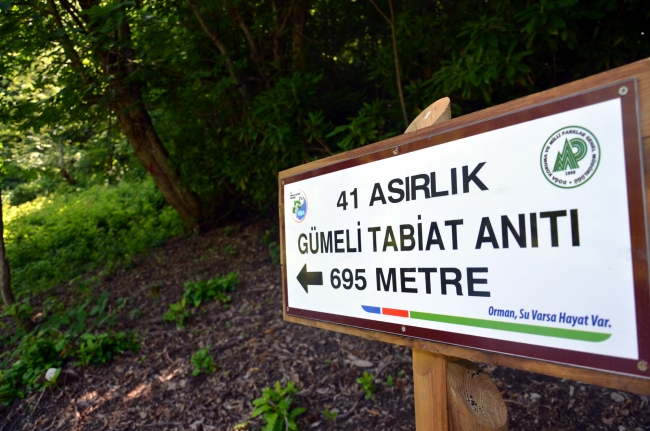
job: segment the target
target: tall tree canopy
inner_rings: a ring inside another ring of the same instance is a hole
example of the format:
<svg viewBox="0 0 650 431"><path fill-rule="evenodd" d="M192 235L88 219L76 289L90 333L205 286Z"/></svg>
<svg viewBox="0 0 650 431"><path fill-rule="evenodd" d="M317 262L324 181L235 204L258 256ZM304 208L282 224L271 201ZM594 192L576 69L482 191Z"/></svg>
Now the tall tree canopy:
<svg viewBox="0 0 650 431"><path fill-rule="evenodd" d="M155 181L167 202L189 223L199 226L238 210L272 211L276 202L276 175L279 170L373 142L400 132L430 102L441 96L451 96L456 115L496 104L650 56L647 24L650 20L650 2L629 0L452 1L324 0L188 0L184 1L114 0L0 0L0 113L6 150L31 142L29 137L44 133L65 180L65 154L103 148L103 160L93 162L92 169L99 180L115 176L117 130L127 141L134 156Z"/></svg>

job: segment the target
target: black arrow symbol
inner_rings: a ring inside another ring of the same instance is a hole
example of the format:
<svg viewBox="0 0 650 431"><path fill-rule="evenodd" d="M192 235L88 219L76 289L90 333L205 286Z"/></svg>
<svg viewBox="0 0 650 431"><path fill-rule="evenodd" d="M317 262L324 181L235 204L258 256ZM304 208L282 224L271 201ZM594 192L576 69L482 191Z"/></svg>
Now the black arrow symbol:
<svg viewBox="0 0 650 431"><path fill-rule="evenodd" d="M296 278L304 289L307 294L308 292L308 285L323 285L323 281L322 272L307 272L307 265L305 264Z"/></svg>

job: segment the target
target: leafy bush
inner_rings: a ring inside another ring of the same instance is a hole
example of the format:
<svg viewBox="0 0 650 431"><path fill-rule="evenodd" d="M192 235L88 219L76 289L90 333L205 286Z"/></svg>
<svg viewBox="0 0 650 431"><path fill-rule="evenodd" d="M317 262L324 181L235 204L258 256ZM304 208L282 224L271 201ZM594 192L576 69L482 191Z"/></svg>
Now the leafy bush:
<svg viewBox="0 0 650 431"><path fill-rule="evenodd" d="M24 329L18 329L12 337L2 337L3 345L7 350L0 357L0 403L8 405L16 398L23 398L26 391L42 388L52 384L43 380L44 373L50 368L60 369L67 361L76 357L80 365L102 364L111 360L118 354L126 350L137 351L140 347L136 334L111 332L95 334L85 332L90 324L94 329L113 325L116 313L124 307L125 302L121 299L117 301L111 312L105 312L110 306L107 292L96 298L81 299L79 304L67 308L54 298L49 298L44 301L42 320L38 328L27 334ZM16 309L31 310L28 301L23 301L15 306L5 308L4 315L14 314Z"/></svg>
<svg viewBox="0 0 650 431"><path fill-rule="evenodd" d="M110 361L117 355L125 351L130 351L137 354L141 347L137 334L120 332L116 333L110 332L96 335L87 333L80 336L81 342L79 348L75 354L79 360L79 364L83 366L104 364Z"/></svg>
<svg viewBox="0 0 650 431"><path fill-rule="evenodd" d="M207 374L216 372L216 367L214 364L214 358L208 353L211 346L207 346L207 347L200 349L195 353L191 356L191 363L195 366L191 375L195 377L202 373L206 373Z"/></svg>
<svg viewBox="0 0 650 431"><path fill-rule="evenodd" d="M187 309L187 301L185 297L181 301L169 305L169 311L163 316L164 320L171 323L175 323L178 328L184 327L185 321L191 315Z"/></svg>
<svg viewBox="0 0 650 431"><path fill-rule="evenodd" d="M43 372L49 368L59 368L63 363L65 358L70 352L69 346L71 342L71 338L54 329L48 328L36 332L23 337L18 347L14 352L13 357L18 358L9 369L3 375L3 380L11 381L16 387L25 386L29 389L33 389L36 385L36 379L41 376Z"/></svg>
<svg viewBox="0 0 650 431"><path fill-rule="evenodd" d="M54 195L47 198L41 197L19 206L5 208L5 238L8 257L11 265L14 287L17 294L43 291L57 284L81 275L102 265L128 259L136 253L140 253L174 235L181 233L183 229L180 218L174 210L166 205L152 181L148 180L141 183L132 184L123 182L116 186L94 186L76 193Z"/></svg>
<svg viewBox="0 0 650 431"><path fill-rule="evenodd" d="M232 272L225 276L218 276L206 281L190 282L185 283L186 290L184 294L184 298L195 307L199 307L203 302L209 299L215 299L224 304L231 302L231 296L225 293L234 291L236 285L240 282L237 272Z"/></svg>
<svg viewBox="0 0 650 431"><path fill-rule="evenodd" d="M294 382L288 382L285 388L282 388L279 381L276 381L275 390L268 387L264 388L262 397L255 399L252 403L256 408L251 414L252 419L262 414L266 424L262 431L268 431L297 430L296 417L307 410L303 407L298 407L291 410L291 405L298 390L295 386Z"/></svg>
<svg viewBox="0 0 650 431"><path fill-rule="evenodd" d="M376 388L373 382L374 376L366 371L364 371L363 377L360 377L356 380L358 384L362 386L362 388L365 393L365 399L370 399L373 395L376 390Z"/></svg>

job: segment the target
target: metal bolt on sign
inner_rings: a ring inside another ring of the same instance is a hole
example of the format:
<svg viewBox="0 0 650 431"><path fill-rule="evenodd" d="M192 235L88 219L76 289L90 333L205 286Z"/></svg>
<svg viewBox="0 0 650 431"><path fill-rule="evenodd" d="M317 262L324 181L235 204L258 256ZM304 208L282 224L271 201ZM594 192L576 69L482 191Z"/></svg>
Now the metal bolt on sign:
<svg viewBox="0 0 650 431"><path fill-rule="evenodd" d="M404 326L402 326L401 330L402 328L402 332L406 332L404 331L406 330Z"/></svg>
<svg viewBox="0 0 650 431"><path fill-rule="evenodd" d="M399 152L399 147L395 147L397 148L394 148L393 153L395 155L397 155Z"/></svg>
<svg viewBox="0 0 650 431"><path fill-rule="evenodd" d="M639 370L644 372L648 370L648 362L644 360L640 360L637 365Z"/></svg>
<svg viewBox="0 0 650 431"><path fill-rule="evenodd" d="M628 92L628 90L627 86L621 86L618 91L621 96L625 96Z"/></svg>

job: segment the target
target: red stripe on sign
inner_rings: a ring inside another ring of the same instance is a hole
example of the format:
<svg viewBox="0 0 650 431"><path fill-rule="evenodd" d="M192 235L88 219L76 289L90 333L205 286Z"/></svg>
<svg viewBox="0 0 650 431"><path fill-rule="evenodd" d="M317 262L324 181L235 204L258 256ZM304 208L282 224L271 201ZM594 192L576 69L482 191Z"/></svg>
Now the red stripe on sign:
<svg viewBox="0 0 650 431"><path fill-rule="evenodd" d="M408 318L409 314L408 310L404 310L387 308L382 308L382 314L395 316L400 317L404 317Z"/></svg>

